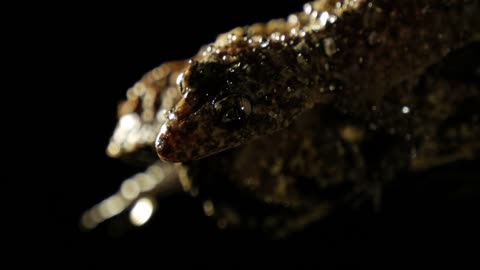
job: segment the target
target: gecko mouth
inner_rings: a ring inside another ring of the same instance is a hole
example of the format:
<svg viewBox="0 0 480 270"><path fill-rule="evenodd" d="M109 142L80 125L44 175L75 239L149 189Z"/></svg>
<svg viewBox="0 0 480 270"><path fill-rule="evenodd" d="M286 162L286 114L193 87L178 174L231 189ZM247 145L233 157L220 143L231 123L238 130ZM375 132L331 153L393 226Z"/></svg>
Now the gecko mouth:
<svg viewBox="0 0 480 270"><path fill-rule="evenodd" d="M217 148L218 143L212 133L214 127L207 122L190 121L193 119L189 119L183 120L175 119L164 124L157 136L155 143L156 151L161 160L172 162L184 162L199 159L211 154Z"/></svg>
<svg viewBox="0 0 480 270"><path fill-rule="evenodd" d="M165 123L162 127L156 139L155 144L156 150L158 155L162 160L172 162L183 162L197 158L195 149L199 147L193 144L195 135L194 137L192 133L185 132L187 131L181 127L183 127L183 123L179 123L175 120L176 121Z"/></svg>
<svg viewBox="0 0 480 270"><path fill-rule="evenodd" d="M178 153L176 144L172 143L176 140L172 140L172 136L169 135L168 130L167 124L164 124L161 129L161 130L158 135L155 142L155 146L157 153L160 158L161 159L165 161L175 162L179 162L181 160L178 160L176 153Z"/></svg>
<svg viewBox="0 0 480 270"><path fill-rule="evenodd" d="M190 114L187 118L182 120L178 118L172 120L165 123L158 134L155 143L155 147L158 155L162 160L170 162L183 162L200 159L239 145L243 141L241 136L236 135L237 133L218 127L211 121L205 121L205 115L199 114Z"/></svg>
<svg viewBox="0 0 480 270"><path fill-rule="evenodd" d="M175 111L169 114L167 122L163 124L159 132L155 141L155 147L158 155L162 160L172 162L182 162L194 159L195 149L198 148L198 143L195 144L202 132L198 129L197 131L198 123L197 119L188 120L193 117L192 112L192 107L183 98L176 107Z"/></svg>

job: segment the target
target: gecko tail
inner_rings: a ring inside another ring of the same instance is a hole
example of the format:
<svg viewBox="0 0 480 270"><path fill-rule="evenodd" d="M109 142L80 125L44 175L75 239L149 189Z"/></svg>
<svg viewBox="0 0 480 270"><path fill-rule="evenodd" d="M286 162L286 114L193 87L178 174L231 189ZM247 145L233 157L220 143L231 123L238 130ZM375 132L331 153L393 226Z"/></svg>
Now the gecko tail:
<svg viewBox="0 0 480 270"><path fill-rule="evenodd" d="M123 181L118 191L112 195L84 212L81 217L80 222L80 228L85 231L90 231L94 229L99 225L125 212L129 209L129 220L132 225L137 226L142 226L147 222L155 211L156 201L155 197L158 195L166 195L180 191L183 188L178 180L175 164L158 161L147 168L145 172L139 173Z"/></svg>

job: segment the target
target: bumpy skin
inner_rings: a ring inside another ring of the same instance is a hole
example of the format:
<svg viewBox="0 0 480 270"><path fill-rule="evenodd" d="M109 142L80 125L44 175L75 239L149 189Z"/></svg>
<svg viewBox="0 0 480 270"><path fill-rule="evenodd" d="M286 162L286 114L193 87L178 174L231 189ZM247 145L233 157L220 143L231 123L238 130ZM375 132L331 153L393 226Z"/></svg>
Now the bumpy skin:
<svg viewBox="0 0 480 270"><path fill-rule="evenodd" d="M331 210L350 201L366 192L367 165L360 150L357 138L346 140L341 136L342 132L362 132L341 119L338 114L325 108L317 107L302 115L302 120L294 123L282 132L256 139L242 146L210 157L185 164L182 168L186 170L194 188L202 199L209 202L215 210L213 215L217 218L220 227L227 226L231 228L239 227L257 230L279 237L303 228L308 224L329 214ZM325 117L318 118L319 113Z"/></svg>
<svg viewBox="0 0 480 270"><path fill-rule="evenodd" d="M166 63L148 73L126 93L128 98L119 108L120 120L106 152L113 157L124 157L167 168L170 164L158 161L150 150L158 133L155 145L160 157L169 161L182 161L175 169L184 188L207 202L206 213L218 218L220 228L228 225L260 228L280 236L298 229L326 215L337 206L349 205L368 194L378 195L377 187L391 179L399 172L422 170L453 161L478 156L480 130L478 109L480 105L478 44L469 45L458 54L452 53L479 38L478 1L399 0L395 1L344 1L338 6L335 1L318 1L305 5L305 12L290 15L288 21L278 20L235 29L218 37L216 42L202 49L192 60ZM462 76L458 74L458 67L464 67Z"/></svg>
<svg viewBox="0 0 480 270"><path fill-rule="evenodd" d="M298 230L344 206L349 207L366 199L379 206L381 189L401 173L413 173L454 161L478 156L480 131L478 107L480 103L480 74L475 74L480 66L479 45L474 45L448 56L440 63L429 68L426 73L415 79L415 83L392 89L386 103L379 104L369 115L370 125L343 114L328 104L318 105L302 114L299 120L283 131L256 139L240 147L203 159L184 164L195 192L215 207L215 215L221 226L248 227L278 236L283 236ZM397 105L399 101L410 104L409 112L403 111ZM387 119L380 116L389 111L397 117ZM382 130L376 126L395 127ZM460 62L468 66L459 69Z"/></svg>
<svg viewBox="0 0 480 270"><path fill-rule="evenodd" d="M158 156L154 155L153 142L162 125L165 123L169 115L169 111L181 98L180 94L177 90L177 86L176 82L178 75L187 67L188 61L176 61L163 64L147 73L127 91L127 99L118 105L118 115L119 121L110 140L107 150L108 155L115 158L120 157L138 163L150 164L158 160Z"/></svg>
<svg viewBox="0 0 480 270"><path fill-rule="evenodd" d="M331 1L325 0L306 5L304 13L291 15L288 21L276 20L267 24L235 29L220 37L191 60L180 82L183 99L176 105L173 119L166 122L156 141L157 152L162 159L177 162L198 159L242 144L254 138L273 133L288 126L304 111L312 108L313 104L328 103L344 113L358 117L366 117L371 104L382 102L392 88L425 72L428 67L438 62L451 51L461 47L478 37L480 23L477 15L480 10L478 1L438 1L430 0L412 1Z"/></svg>

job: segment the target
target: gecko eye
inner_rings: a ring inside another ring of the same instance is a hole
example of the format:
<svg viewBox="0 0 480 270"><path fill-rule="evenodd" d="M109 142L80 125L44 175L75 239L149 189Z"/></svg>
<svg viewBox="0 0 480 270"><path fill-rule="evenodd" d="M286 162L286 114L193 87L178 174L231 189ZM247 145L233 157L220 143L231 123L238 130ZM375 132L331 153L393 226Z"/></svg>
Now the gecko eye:
<svg viewBox="0 0 480 270"><path fill-rule="evenodd" d="M215 102L214 107L217 114L221 123L227 127L237 127L245 122L252 110L251 102L245 97L235 95L227 97Z"/></svg>

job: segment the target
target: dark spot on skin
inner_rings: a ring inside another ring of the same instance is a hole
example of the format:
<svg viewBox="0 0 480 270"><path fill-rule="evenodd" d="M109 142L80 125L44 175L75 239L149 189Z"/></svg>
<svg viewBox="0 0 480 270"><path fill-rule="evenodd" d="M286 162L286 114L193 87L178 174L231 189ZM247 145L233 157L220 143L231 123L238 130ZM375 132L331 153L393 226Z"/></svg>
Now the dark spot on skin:
<svg viewBox="0 0 480 270"><path fill-rule="evenodd" d="M192 121L187 121L187 122L182 123L183 127L182 129L186 132L184 133L192 133L196 130L198 126L198 122Z"/></svg>
<svg viewBox="0 0 480 270"><path fill-rule="evenodd" d="M229 96L218 101L214 104L218 119L217 121L223 126L227 128L238 128L242 126L247 120L252 110L252 106L250 100L244 96L238 95L232 95L234 96Z"/></svg>

